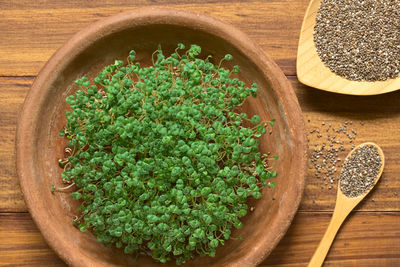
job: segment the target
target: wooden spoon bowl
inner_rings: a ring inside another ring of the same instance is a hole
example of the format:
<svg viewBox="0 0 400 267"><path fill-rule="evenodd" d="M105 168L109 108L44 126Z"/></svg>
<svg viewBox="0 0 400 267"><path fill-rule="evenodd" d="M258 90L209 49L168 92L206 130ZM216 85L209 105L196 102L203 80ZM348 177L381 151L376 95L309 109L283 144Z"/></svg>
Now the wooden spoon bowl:
<svg viewBox="0 0 400 267"><path fill-rule="evenodd" d="M275 168L278 173L277 185L275 189L264 188L262 198L257 201L251 200L248 204L256 208L243 219L243 229L233 232L234 236L242 235L244 241L230 240L222 247L218 249L215 257L197 257L184 266L253 266L261 262L273 249L285 233L298 207L303 190L307 157L306 153L305 128L298 101L286 77L273 61L264 54L260 48L234 27L211 18L181 11L166 9L147 9L123 13L99 22L78 33L53 55L38 75L25 101L19 122L17 134L17 169L25 201L34 220L49 244L67 264L78 266L175 266L174 261L164 265L156 262L148 256L139 255L137 259L133 256L125 255L121 249L109 248L96 241L95 236L89 232L82 233L72 225L72 221L77 212L75 208L78 203L71 200L68 194L62 193L52 194L50 190L52 184L62 186L60 175L62 171L58 166L58 159L62 157L65 146L64 140L57 135L66 122L64 112L68 109L64 99L75 90L74 81L81 76L92 77L106 65L113 63L115 59L125 59L132 48L137 52L137 59L144 65L150 64L152 54L160 43L166 55L173 51L179 42L189 45L196 44L202 47L202 56L212 55L217 63L227 53L232 54L234 59L230 64L241 66L240 78L248 84L255 82L259 85L259 97L250 99L242 108L250 115L257 113L264 120L276 119L276 124L271 135L265 135L261 141L260 150L280 157Z"/></svg>
<svg viewBox="0 0 400 267"><path fill-rule="evenodd" d="M305 15L302 26L299 41L297 59L297 76L299 81L304 84L319 89L337 93L353 95L374 95L386 93L400 89L400 78L392 79L384 81L369 82L367 81L352 81L344 78L334 73L326 66L324 64L318 55L314 41L313 36L314 27L316 22L316 16L322 0L311 0Z"/></svg>

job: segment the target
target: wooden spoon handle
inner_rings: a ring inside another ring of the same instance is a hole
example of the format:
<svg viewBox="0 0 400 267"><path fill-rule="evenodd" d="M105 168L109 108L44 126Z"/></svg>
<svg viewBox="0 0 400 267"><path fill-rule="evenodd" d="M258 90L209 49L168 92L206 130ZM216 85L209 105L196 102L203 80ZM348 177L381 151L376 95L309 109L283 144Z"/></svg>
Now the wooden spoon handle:
<svg viewBox="0 0 400 267"><path fill-rule="evenodd" d="M344 220L347 216L348 212L347 214L341 212L337 212L335 211L332 216L332 218L328 227L320 243L311 260L308 265L308 267L318 267L322 266L323 263L326 256L335 237L340 227Z"/></svg>

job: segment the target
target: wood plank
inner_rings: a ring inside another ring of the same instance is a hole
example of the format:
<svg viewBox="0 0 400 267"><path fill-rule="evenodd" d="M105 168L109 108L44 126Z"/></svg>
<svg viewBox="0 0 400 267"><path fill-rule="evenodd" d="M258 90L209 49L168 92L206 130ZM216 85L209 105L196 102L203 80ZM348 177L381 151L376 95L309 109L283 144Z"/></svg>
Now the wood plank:
<svg viewBox="0 0 400 267"><path fill-rule="evenodd" d="M354 212L350 216L343 224L326 258L324 266L399 266L400 262L400 229L398 226L400 222L400 212L391 213L387 212L382 213L374 212ZM296 216L286 235L277 247L261 266L305 266L311 258L330 221L331 213L319 212L299 212Z"/></svg>
<svg viewBox="0 0 400 267"><path fill-rule="evenodd" d="M63 262L49 247L44 240L42 236L28 213L0 213L0 266L66 266Z"/></svg>
<svg viewBox="0 0 400 267"><path fill-rule="evenodd" d="M116 0L110 1L103 0L99 1L30 1L26 0L14 1L0 0L0 68L0 76L34 76L54 52L75 33L92 23L103 18L117 13L142 7L172 7L213 16L236 26L245 32L257 43L282 67L286 74L295 75L295 59L302 18L308 4L307 0L262 1L258 0L238 1L205 1L198 0L185 2L173 0L159 2L153 0L125 1L121 2Z"/></svg>
<svg viewBox="0 0 400 267"><path fill-rule="evenodd" d="M400 162L400 140L398 136L400 129L400 92L370 97L360 97L339 95L324 92L301 85L295 77L289 77L301 104L308 130L320 127L323 121L327 124L331 122L334 126L352 120L354 129L358 132L355 144L372 140L381 146L386 156L386 165L383 176L373 192L358 206L356 210L385 211L400 211L400 165L396 163ZM0 193L0 212L18 212L26 210L15 173L14 138L18 112L28 89L34 78L12 78L0 77L0 140L2 144L0 148L0 183L3 189ZM308 170L306 187L300 210L313 211L320 210L329 211L333 210L336 193L336 184L332 189L328 189L322 180L315 178L314 174L315 170ZM310 142L310 154L315 142L322 142L317 136L312 134ZM345 143L346 148L350 150L350 143ZM364 126L359 125L361 121L365 122ZM346 156L342 152L342 158Z"/></svg>
<svg viewBox="0 0 400 267"><path fill-rule="evenodd" d="M28 90L33 80L32 78L8 78L0 77L0 159L0 212L13 212L26 211L26 209L18 181L15 168L15 154L14 149L15 133L18 117L18 113Z"/></svg>
<svg viewBox="0 0 400 267"><path fill-rule="evenodd" d="M400 112L400 91L393 92L381 95L367 96L344 95L323 91L301 84L298 80L296 76L287 76L295 91L304 114L311 112L318 112L324 115L328 113L332 115L337 114L337 117L341 117L345 120L363 120L366 124L370 121L374 120L373 114L378 113L385 115L388 118L395 118Z"/></svg>
<svg viewBox="0 0 400 267"><path fill-rule="evenodd" d="M398 226L400 222L400 212L354 212L347 220L340 231L329 253L324 266L396 266L400 265L400 230ZM2 213L0 217L0 251L5 252L0 254L0 263L15 266L65 266L62 262L46 244L28 213ZM308 262L317 246L330 220L331 213L319 212L298 212L287 234L268 258L260 266L304 266Z"/></svg>

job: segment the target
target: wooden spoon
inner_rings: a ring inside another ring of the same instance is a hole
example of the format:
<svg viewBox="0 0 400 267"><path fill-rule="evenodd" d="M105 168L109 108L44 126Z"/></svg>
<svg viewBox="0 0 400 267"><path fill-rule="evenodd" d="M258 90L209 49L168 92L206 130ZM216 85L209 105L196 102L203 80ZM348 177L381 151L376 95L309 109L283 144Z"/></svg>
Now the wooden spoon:
<svg viewBox="0 0 400 267"><path fill-rule="evenodd" d="M316 22L316 15L322 0L311 0L305 15L303 22L299 41L297 59L297 76L299 81L306 85L319 89L331 92L354 95L374 95L386 93L400 89L400 78L392 79L386 81L368 82L351 81L341 77L330 71L330 69L324 65L317 53L316 47L314 43L313 36L314 26Z"/></svg>
<svg viewBox="0 0 400 267"><path fill-rule="evenodd" d="M354 209L357 205L372 189L376 184L380 178L383 171L384 165L384 155L382 149L374 143L368 142L359 145L352 150L347 156L346 159L357 149L361 146L366 145L372 145L376 147L381 158L382 164L374 184L371 188L364 193L356 197L351 198L344 195L340 189L340 180L338 183L338 189L337 194L336 205L329 225L321 241L310 262L308 266L313 267L321 266L337 233L341 225L350 212Z"/></svg>

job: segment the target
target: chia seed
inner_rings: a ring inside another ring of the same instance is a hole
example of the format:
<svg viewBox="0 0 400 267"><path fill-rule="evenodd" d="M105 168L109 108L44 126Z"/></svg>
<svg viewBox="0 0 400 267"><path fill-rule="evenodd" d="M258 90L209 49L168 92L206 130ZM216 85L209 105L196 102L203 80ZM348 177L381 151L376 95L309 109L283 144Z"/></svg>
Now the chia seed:
<svg viewBox="0 0 400 267"><path fill-rule="evenodd" d="M376 147L372 145L363 145L356 149L344 162L340 177L340 188L344 195L348 197L356 197L368 191L375 183L375 181L382 165L382 160L378 151Z"/></svg>
<svg viewBox="0 0 400 267"><path fill-rule="evenodd" d="M400 76L400 25L400 0L323 0L319 8L316 18L316 23L314 29L314 42L316 46L317 52L322 61L330 70L338 75L350 80L363 81L382 81Z"/></svg>
<svg viewBox="0 0 400 267"><path fill-rule="evenodd" d="M343 139L348 137L346 133L342 130L336 133L336 129L346 129L346 123L335 125L333 128L331 123L322 122L321 124L330 125L327 129L327 134L320 134L320 129L316 128L312 129L308 137L314 136L314 138L320 138L321 143L314 143L314 147L310 148L312 152L310 155L310 164L309 169L314 171L311 172L315 178L334 186L334 182L337 178L337 173L340 173L341 164L342 160L340 159L346 155L346 149L342 140ZM351 138L355 141L356 137L355 135ZM352 122L347 122L347 124L352 124ZM310 143L310 138L308 138L308 142ZM350 131L354 129L349 129Z"/></svg>

